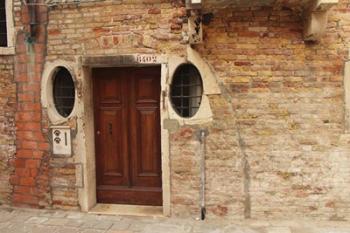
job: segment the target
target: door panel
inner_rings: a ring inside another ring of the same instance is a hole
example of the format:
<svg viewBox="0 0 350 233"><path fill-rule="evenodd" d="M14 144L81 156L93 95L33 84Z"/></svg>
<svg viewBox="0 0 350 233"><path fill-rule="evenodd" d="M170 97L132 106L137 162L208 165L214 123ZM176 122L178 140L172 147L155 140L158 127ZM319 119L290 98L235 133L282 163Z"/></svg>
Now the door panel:
<svg viewBox="0 0 350 233"><path fill-rule="evenodd" d="M158 159L154 157L158 154L157 147L157 126L156 121L157 123L157 114L158 109L154 108L155 109L149 108L145 108L143 109L138 109L138 125L142 127L140 127L141 131L139 135L139 139L140 147L138 153L138 157L137 161L139 161L138 172L140 176L146 176L147 172L149 174L154 173L153 176L158 175L157 172L159 172L159 168L157 163ZM144 173L143 175L140 173Z"/></svg>
<svg viewBox="0 0 350 233"><path fill-rule="evenodd" d="M101 85L100 89L101 93L98 94L100 98L101 103L104 104L121 104L122 102L122 92L123 84L126 85L121 81L124 81L120 78L115 78L109 77L110 73L103 70L100 75L103 77L101 81L102 82L97 83Z"/></svg>
<svg viewBox="0 0 350 233"><path fill-rule="evenodd" d="M123 96L123 87L125 84L121 78L112 78L113 70L105 70L99 69L94 71L94 76L98 77L98 81L94 79L95 122L96 136L95 134L96 158L96 162L97 184L112 185L128 185L129 181L128 171L128 159L127 155L128 151L127 142L124 138L128 135L125 133L126 127L123 121L127 121L127 111L122 106L126 100Z"/></svg>
<svg viewBox="0 0 350 233"><path fill-rule="evenodd" d="M142 185L146 187L161 187L161 174L160 141L160 91L160 80L153 77L160 77L160 73L156 75L154 70L149 70L145 73L139 70L135 72L137 77L133 83L133 88L137 91L132 97L132 104L134 105L131 109L131 119L130 117L131 124L135 126L132 130L132 134L131 141L133 145L137 145L137 148L131 152L131 156L134 169L132 171L132 180L137 185Z"/></svg>
<svg viewBox="0 0 350 233"><path fill-rule="evenodd" d="M160 140L160 67L147 67L143 68L99 68L93 69L96 141L97 200L101 203L135 204L150 205L162 205L161 159Z"/></svg>
<svg viewBox="0 0 350 233"><path fill-rule="evenodd" d="M157 172L156 165L156 160L152 159L156 151L154 151L155 147L155 140L154 135L156 135L155 130L156 132L156 127L155 123L157 119L156 120L156 116L155 110L149 109L138 109L138 113L139 123L142 127L140 127L141 131L139 135L140 147L140 152L139 150L137 161L140 161L138 168L138 172L140 176L144 176L148 173ZM144 173L144 175L141 174Z"/></svg>
<svg viewBox="0 0 350 233"><path fill-rule="evenodd" d="M103 161L103 168L104 174L107 180L110 176L112 179L109 183L114 185L113 180L114 177L122 177L124 173L123 166L123 157L122 144L121 137L115 137L122 134L122 126L121 122L115 119L121 119L121 108L101 108L100 110L102 126L100 131L101 135L102 142L100 142L105 144L101 149L101 154L104 156Z"/></svg>
<svg viewBox="0 0 350 233"><path fill-rule="evenodd" d="M139 77L136 81L135 85L136 93L136 104L151 103L155 104L159 103L159 99L158 90L156 91L153 90L160 88L160 83L158 83L158 79L155 79L154 76L146 76L142 77Z"/></svg>

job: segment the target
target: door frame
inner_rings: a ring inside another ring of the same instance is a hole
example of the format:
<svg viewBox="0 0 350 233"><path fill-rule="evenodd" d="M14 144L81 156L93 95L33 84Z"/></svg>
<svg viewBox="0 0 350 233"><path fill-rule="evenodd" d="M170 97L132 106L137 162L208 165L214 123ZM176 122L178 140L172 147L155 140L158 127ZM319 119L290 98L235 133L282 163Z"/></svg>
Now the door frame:
<svg viewBox="0 0 350 233"><path fill-rule="evenodd" d="M88 211L97 204L96 197L96 189L95 144L94 113L92 69L99 67L135 67L156 66L160 66L161 72L160 80L161 84L160 109L160 121L161 130L160 134L161 148L162 191L163 201L162 207L163 209L163 215L170 216L170 163L169 155L170 151L169 144L169 132L163 126L164 119L168 119L168 113L167 106L165 109L163 103L165 102L167 97L162 94L168 89L167 81L169 76L168 60L166 56L160 55L156 55L156 61L151 64L143 62L139 62L135 63L135 60L123 58L123 57L117 60L118 56L114 56L115 59L106 59L106 57L93 57L93 63L81 61L80 65L81 69L82 82L78 91L78 96L80 92L83 107L81 117L85 119L78 120L78 128L80 121L82 134L85 139L81 141L81 146L77 145L76 148L80 148L82 152L80 156L84 169L84 174L81 174L83 179L84 187L79 190L79 201L82 211ZM137 57L137 55L133 55L132 56Z"/></svg>
<svg viewBox="0 0 350 233"><path fill-rule="evenodd" d="M215 74L209 64L195 51L191 47L187 47L187 51L183 56L175 55L145 54L152 59L143 59L143 54L135 54L107 56L106 55L84 56L76 56L76 63L72 62L77 78L77 101L76 120L72 127L77 129L73 143L73 154L76 154L76 160L82 164L82 170L76 172L77 180L81 180L82 188L78 188L78 199L81 210L87 212L96 205L96 176L95 167L94 108L92 94L93 93L91 72L92 68L99 67L132 67L156 65L161 66L161 99L160 103L161 143L162 183L163 203L162 207L164 216L170 216L171 212L171 188L170 145L169 132L172 128L164 124L165 120L172 120L180 125L187 124L209 123L213 119L208 97L210 95L216 95L221 93ZM187 119L179 117L172 108L168 96L172 77L177 67L182 64L190 62L194 64L200 72L202 77L204 92L201 106L197 114L192 118ZM47 65L52 67L52 64Z"/></svg>

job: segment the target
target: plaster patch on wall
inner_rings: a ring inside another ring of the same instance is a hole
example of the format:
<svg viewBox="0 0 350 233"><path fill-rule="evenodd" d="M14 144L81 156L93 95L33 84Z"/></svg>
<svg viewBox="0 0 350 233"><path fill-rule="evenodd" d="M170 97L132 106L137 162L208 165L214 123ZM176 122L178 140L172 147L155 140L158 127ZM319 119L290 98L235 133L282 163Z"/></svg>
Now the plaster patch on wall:
<svg viewBox="0 0 350 233"><path fill-rule="evenodd" d="M169 130L171 132L176 132L174 131L178 130L179 126L179 122L176 120L169 119L165 119L163 122L163 128Z"/></svg>

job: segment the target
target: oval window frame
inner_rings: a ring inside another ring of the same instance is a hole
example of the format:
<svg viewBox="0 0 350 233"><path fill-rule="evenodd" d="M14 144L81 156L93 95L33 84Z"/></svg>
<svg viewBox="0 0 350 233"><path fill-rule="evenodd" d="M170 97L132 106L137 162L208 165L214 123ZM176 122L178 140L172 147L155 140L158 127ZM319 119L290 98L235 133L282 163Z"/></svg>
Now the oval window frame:
<svg viewBox="0 0 350 233"><path fill-rule="evenodd" d="M76 115L76 110L78 103L77 81L75 73L73 68L71 68L75 65L68 62L62 61L56 61L58 62L47 63L44 70L41 85L41 100L43 108L47 108L48 117L51 123L55 125L60 124L66 122L71 118ZM53 93L53 85L54 79L60 67L62 67L68 70L70 74L74 84L75 90L74 106L71 112L67 117L63 117L57 110L55 105Z"/></svg>
<svg viewBox="0 0 350 233"><path fill-rule="evenodd" d="M169 101L171 106L173 110L177 115L179 117L183 119L191 119L195 117L200 111L200 109L203 103L204 93L204 81L200 71L199 70L194 64L190 63L180 63L176 68L173 73L169 87ZM200 82L201 90L200 102L195 113L193 115L189 114L189 116L184 116L180 113L179 113L178 109L174 103L173 98L172 91L173 93L173 87L172 87L175 77L181 68L185 66L192 66L197 74Z"/></svg>
<svg viewBox="0 0 350 233"><path fill-rule="evenodd" d="M74 81L73 77L70 71L66 68L62 66L58 66L60 67L56 67L55 71L52 76L52 90L53 101L57 114L64 118L69 118L73 111L76 100L76 85ZM60 96L61 97L63 96L58 95L57 91L57 87L54 85L63 84L58 82L57 80L57 76L60 71L68 72L69 76L70 74L70 78L69 82L73 85L73 99L73 105L72 105L70 110L69 111L69 115L68 113L66 117L64 114L64 111L60 105L59 100Z"/></svg>

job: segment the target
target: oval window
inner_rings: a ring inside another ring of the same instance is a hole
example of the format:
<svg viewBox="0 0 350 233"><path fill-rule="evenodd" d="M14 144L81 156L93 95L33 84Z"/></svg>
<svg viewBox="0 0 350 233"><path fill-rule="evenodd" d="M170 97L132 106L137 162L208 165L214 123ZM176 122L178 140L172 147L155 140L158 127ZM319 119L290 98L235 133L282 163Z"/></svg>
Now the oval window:
<svg viewBox="0 0 350 233"><path fill-rule="evenodd" d="M62 67L58 67L56 73L53 78L53 96L55 107L57 111L60 115L64 117L68 117L71 113L73 109L75 101L75 87L74 82L72 76L68 70L66 68Z"/></svg>
<svg viewBox="0 0 350 233"><path fill-rule="evenodd" d="M203 89L202 80L199 72L195 66L191 64L183 64L178 67L175 72L172 81L171 86L171 90L170 94L172 106L179 115L183 117L190 117L194 116L197 112L200 106L202 99Z"/></svg>

